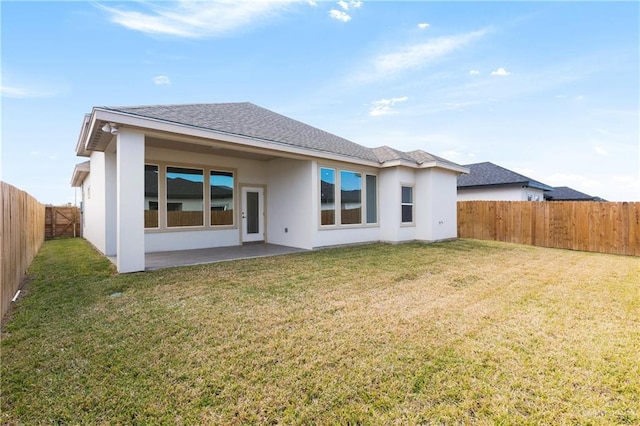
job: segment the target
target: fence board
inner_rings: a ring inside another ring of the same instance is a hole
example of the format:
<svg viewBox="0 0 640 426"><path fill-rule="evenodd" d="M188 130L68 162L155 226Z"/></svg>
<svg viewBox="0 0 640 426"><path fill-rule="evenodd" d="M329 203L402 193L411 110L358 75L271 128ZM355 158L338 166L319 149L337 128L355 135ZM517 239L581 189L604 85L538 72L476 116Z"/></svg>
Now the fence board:
<svg viewBox="0 0 640 426"><path fill-rule="evenodd" d="M458 205L458 237L502 241L548 247L616 254L640 256L640 202L520 202L498 201L460 201Z"/></svg>
<svg viewBox="0 0 640 426"><path fill-rule="evenodd" d="M43 205L30 195L4 182L0 182L0 294L1 318L8 311L12 299L19 288L26 273L28 267L42 245L44 238L44 224L45 210Z"/></svg>
<svg viewBox="0 0 640 426"><path fill-rule="evenodd" d="M46 206L45 211L45 239L51 239L65 237L77 237L81 236L80 210L74 206Z"/></svg>

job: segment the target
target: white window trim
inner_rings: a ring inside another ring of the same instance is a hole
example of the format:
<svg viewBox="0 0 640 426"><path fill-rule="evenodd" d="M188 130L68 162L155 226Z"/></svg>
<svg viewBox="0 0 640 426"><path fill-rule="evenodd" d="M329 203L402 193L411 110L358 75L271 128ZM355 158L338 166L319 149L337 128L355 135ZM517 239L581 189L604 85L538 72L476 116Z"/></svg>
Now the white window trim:
<svg viewBox="0 0 640 426"><path fill-rule="evenodd" d="M408 183L401 183L400 188L401 188L400 195L400 220L401 226L415 226L415 185ZM404 222L402 216L402 207L406 205L410 205L412 213L411 222ZM411 203L407 203L403 202L402 195L402 190L404 187L411 188Z"/></svg>
<svg viewBox="0 0 640 426"><path fill-rule="evenodd" d="M217 230L238 229L238 174L237 169L224 166L168 162L149 159L145 159L145 165L157 165L159 172L159 192L158 197L159 209L158 228L144 228L145 233L159 233L182 232L209 230ZM166 206L167 202L166 185L166 172L168 167L188 168L192 169L203 170L204 200L204 220L203 225L192 226L167 227L167 213ZM232 225L211 225L211 215L206 213L211 210L211 194L209 182L211 170L212 171L233 173L233 208L234 212Z"/></svg>
<svg viewBox="0 0 640 426"><path fill-rule="evenodd" d="M379 174L366 169L351 168L340 165L318 164L318 176L317 180L318 190L318 226L319 230L338 229L362 228L371 227L379 227L379 221L380 212L379 203ZM361 222L356 224L341 224L341 208L342 204L341 195L341 171L360 174L361 182ZM322 169L326 169L333 170L335 179L334 188L334 214L335 224L322 225L322 205L321 201L322 179ZM374 223L366 223L366 175L376 176L376 217L377 221Z"/></svg>

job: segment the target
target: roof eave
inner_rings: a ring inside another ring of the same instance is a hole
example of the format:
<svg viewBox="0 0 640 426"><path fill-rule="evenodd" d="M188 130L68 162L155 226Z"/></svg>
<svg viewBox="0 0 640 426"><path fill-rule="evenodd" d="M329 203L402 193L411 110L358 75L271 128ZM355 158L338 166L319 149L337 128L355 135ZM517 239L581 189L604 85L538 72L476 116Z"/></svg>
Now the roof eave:
<svg viewBox="0 0 640 426"><path fill-rule="evenodd" d="M96 107L92 112L90 130L86 132L86 137L82 138L87 155L92 151L105 151L113 136L104 134L101 129L101 123L115 123L121 126L126 126L160 133L164 132L198 138L233 143L250 148L265 148L269 150L292 154L362 165L373 167L380 167L379 162L362 158L301 147L296 147L286 143L214 130L147 117L142 117L132 114L118 112ZM95 141L94 146L89 146L89 141ZM81 151L77 151L79 156Z"/></svg>
<svg viewBox="0 0 640 426"><path fill-rule="evenodd" d="M460 165L441 161L436 160L422 163L417 163L419 168L439 168L448 170L456 172L460 174L469 174L470 172L469 168L464 167Z"/></svg>
<svg viewBox="0 0 640 426"><path fill-rule="evenodd" d="M70 181L72 187L80 187L90 172L90 166L86 162L75 165L73 172L71 182Z"/></svg>

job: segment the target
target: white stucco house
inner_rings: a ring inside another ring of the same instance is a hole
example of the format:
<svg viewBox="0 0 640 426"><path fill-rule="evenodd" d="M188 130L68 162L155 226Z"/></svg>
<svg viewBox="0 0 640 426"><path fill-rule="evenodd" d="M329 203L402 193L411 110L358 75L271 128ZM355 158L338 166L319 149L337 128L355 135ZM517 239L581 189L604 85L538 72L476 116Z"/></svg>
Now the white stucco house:
<svg viewBox="0 0 640 426"><path fill-rule="evenodd" d="M469 170L468 174L459 175L457 185L457 201L544 201L546 192L554 189L552 187L540 182L490 162L470 164L462 166Z"/></svg>
<svg viewBox="0 0 640 426"><path fill-rule="evenodd" d="M84 119L76 149L76 155L90 159L74 167L71 185L82 189L83 236L105 255L115 258L119 273L145 270L145 253L243 245L250 242L263 242L306 249L365 242L437 241L457 237L456 186L458 175L468 172L466 168L423 151L401 152L388 147L368 148L250 103L222 103L216 104L164 105L127 107L95 107Z"/></svg>

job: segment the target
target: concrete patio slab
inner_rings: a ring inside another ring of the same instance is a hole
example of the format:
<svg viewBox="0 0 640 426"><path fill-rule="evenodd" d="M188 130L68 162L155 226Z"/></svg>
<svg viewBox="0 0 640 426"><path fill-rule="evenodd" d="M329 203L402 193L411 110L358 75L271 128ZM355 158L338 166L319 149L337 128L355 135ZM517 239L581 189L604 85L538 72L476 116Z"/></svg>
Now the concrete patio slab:
<svg viewBox="0 0 640 426"><path fill-rule="evenodd" d="M249 244L237 246L188 250L148 253L145 256L145 270L151 270L181 266L212 263L226 261L279 255L295 253L307 251L299 248L270 244L259 243L261 244Z"/></svg>

